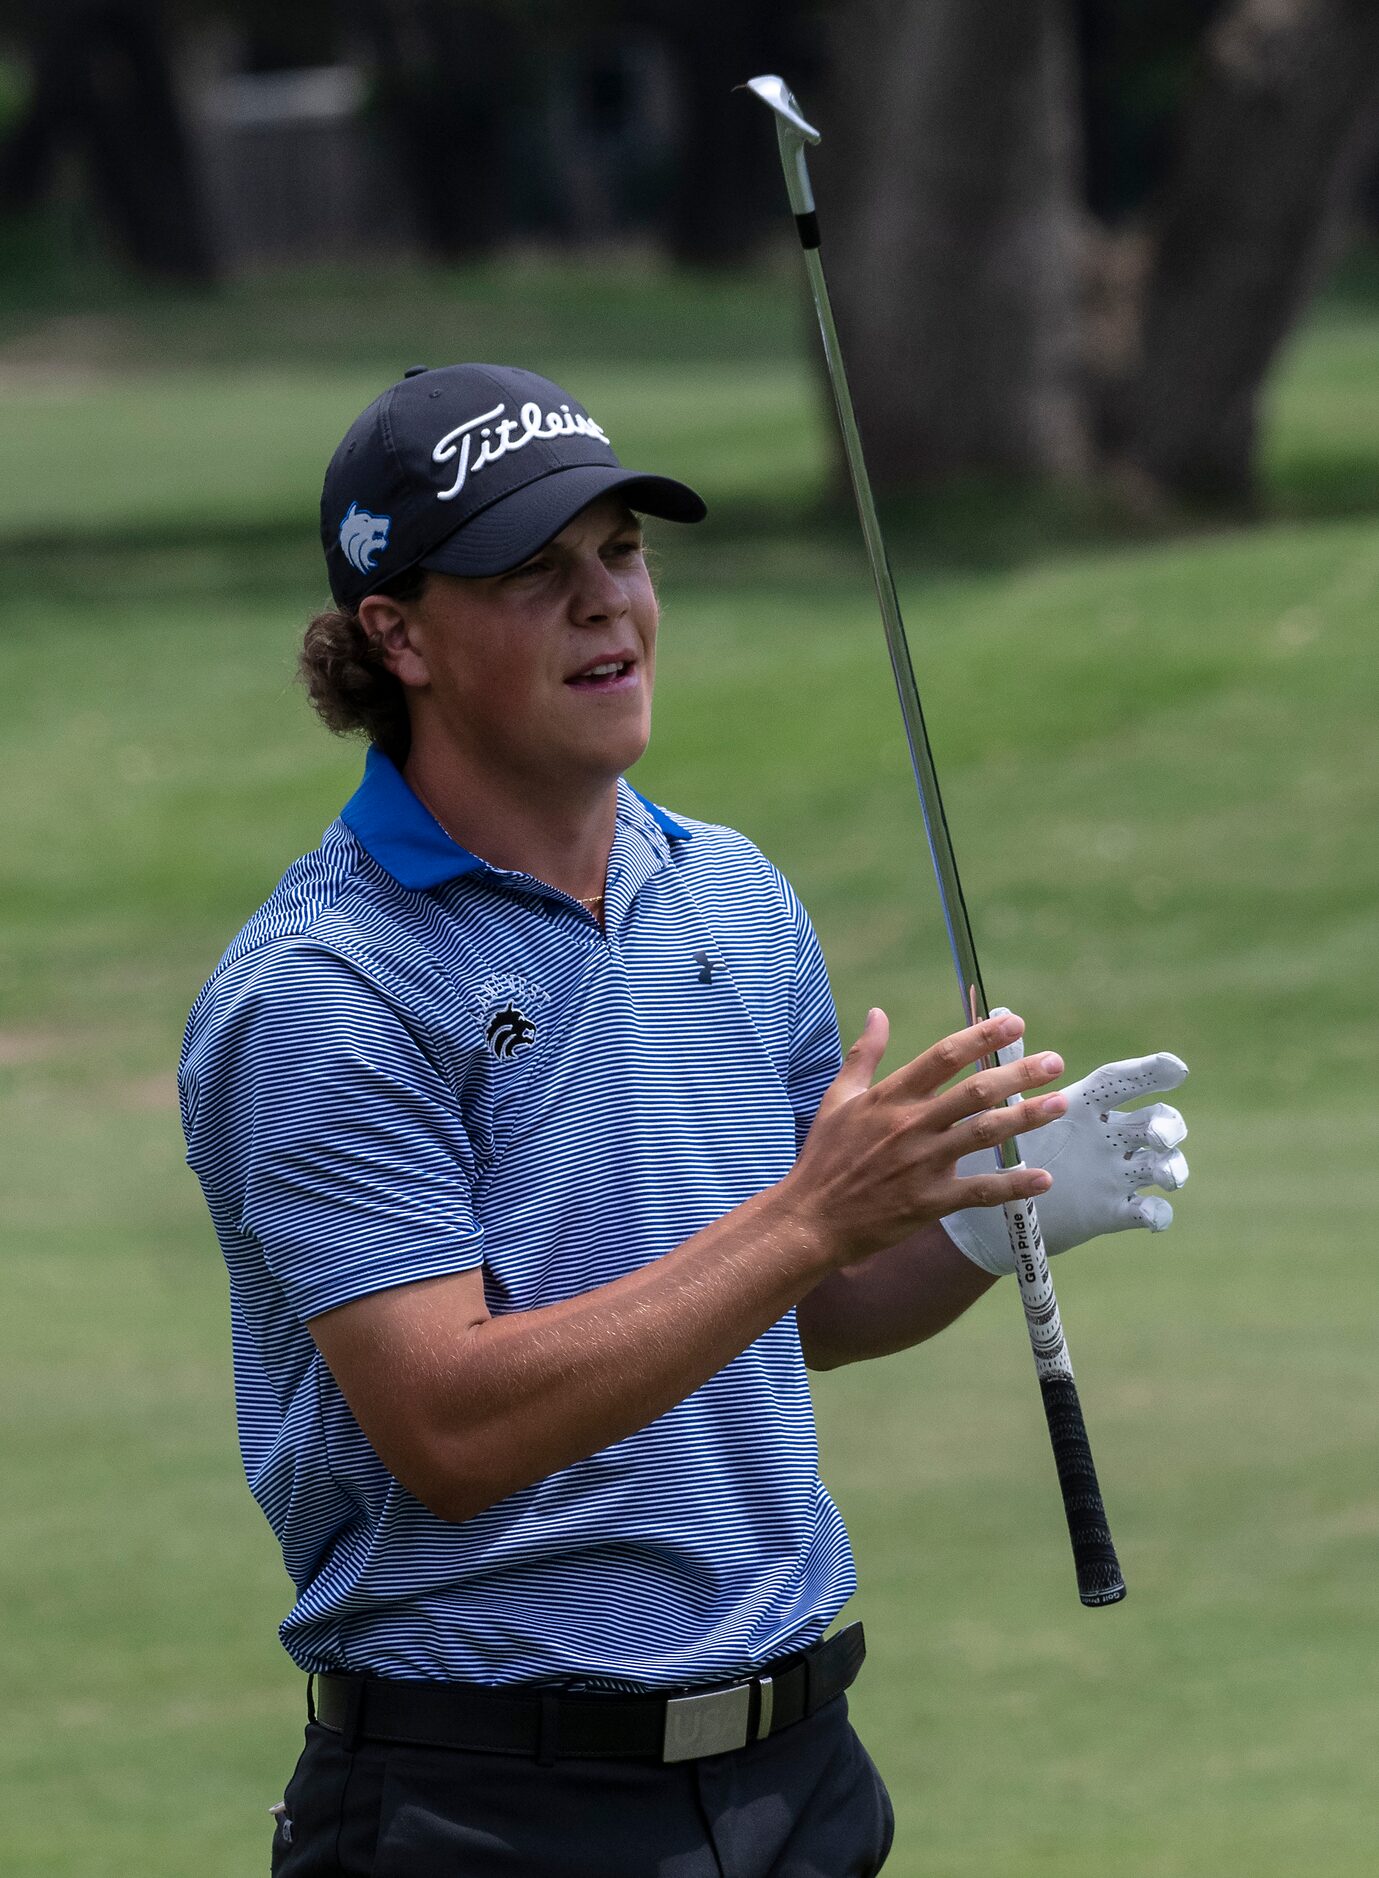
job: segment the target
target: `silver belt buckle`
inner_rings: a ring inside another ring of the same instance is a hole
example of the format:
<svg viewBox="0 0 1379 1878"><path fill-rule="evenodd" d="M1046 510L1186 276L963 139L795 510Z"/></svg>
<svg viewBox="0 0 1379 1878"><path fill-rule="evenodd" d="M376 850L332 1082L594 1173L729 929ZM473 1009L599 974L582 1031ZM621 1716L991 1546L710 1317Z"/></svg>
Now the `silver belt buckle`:
<svg viewBox="0 0 1379 1878"><path fill-rule="evenodd" d="M744 1683L728 1688L696 1695L671 1698L667 1700L662 1755L662 1762L671 1763L735 1750L747 1745L752 1683Z"/></svg>

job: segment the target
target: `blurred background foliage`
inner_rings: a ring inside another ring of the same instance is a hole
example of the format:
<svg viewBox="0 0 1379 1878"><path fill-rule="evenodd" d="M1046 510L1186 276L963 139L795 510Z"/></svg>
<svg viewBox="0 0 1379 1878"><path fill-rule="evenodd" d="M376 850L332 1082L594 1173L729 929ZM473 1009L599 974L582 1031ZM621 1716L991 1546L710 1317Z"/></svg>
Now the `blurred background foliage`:
<svg viewBox="0 0 1379 1878"><path fill-rule="evenodd" d="M437 0L281 8L255 0L164 9L145 0L4 0L0 23L9 47L0 97L0 220L15 262L6 271L11 297L100 290L87 276L114 256L146 277L213 288L256 264L307 257L375 269L405 254L453 263L532 244L578 251L633 242L674 263L722 268L758 258L779 226L771 146L732 86L761 66L785 65L831 130L821 183L860 412L881 487L896 491L968 474L1093 480L1133 511L1247 507L1256 489L1259 398L1280 346L1326 267L1366 219L1374 194L1379 11L1360 0L939 0L602 4Z"/></svg>
<svg viewBox="0 0 1379 1878"><path fill-rule="evenodd" d="M1001 1293L938 1346L820 1382L825 1469L854 1531L873 1653L854 1708L898 1801L897 1874L1131 1873L1152 1878L1356 1878L1372 1869L1375 1263L1369 1254L1376 894L1373 633L1379 598L1379 272L1373 232L1379 8L1340 0L910 0L804 5L132 5L0 0L0 786L9 816L0 859L0 1217L8 1295L0 1320L0 1429L8 1494L0 1573L12 1697L0 1719L0 1864L20 1874L240 1874L267 1865L268 1812L296 1752L301 1691L272 1634L289 1592L235 1455L222 1267L179 1136L171 1071L187 1006L228 938L354 787L362 753L317 731L292 680L295 641L325 588L314 532L321 467L354 412L411 361L509 357L570 382L632 461L687 476L711 499L708 526L658 535L665 609L657 735L637 782L677 808L744 826L795 878L823 934L845 1032L880 1001L906 1054L951 1025L955 1000L865 566L846 504L769 122L733 85L780 69L826 132L814 162L835 292L989 984L1080 1072L1111 1056L1170 1046L1189 1059L1192 1175L1173 1233L1076 1254L1059 1280L1131 1599L1099 1616L1076 1606L1022 1325Z"/></svg>

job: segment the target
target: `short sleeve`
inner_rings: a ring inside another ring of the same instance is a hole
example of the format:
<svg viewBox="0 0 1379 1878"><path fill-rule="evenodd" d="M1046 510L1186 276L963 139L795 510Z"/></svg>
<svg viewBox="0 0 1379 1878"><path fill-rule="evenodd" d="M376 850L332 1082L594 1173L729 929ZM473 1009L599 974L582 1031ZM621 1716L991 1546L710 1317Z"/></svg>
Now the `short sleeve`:
<svg viewBox="0 0 1379 1878"><path fill-rule="evenodd" d="M796 966L792 1001L788 1088L795 1119L797 1152L802 1146L824 1094L841 1067L842 1051L835 1007L822 950L806 910L791 890L791 908L796 928Z"/></svg>
<svg viewBox="0 0 1379 1878"><path fill-rule="evenodd" d="M217 1226L252 1239L297 1316L304 1321L372 1292L480 1265L483 1235L472 1209L475 1163L458 1100L399 1008L349 962L329 952L293 946L240 961L193 1016L198 1025L184 1055L182 1093L189 1162L200 1179Z"/></svg>

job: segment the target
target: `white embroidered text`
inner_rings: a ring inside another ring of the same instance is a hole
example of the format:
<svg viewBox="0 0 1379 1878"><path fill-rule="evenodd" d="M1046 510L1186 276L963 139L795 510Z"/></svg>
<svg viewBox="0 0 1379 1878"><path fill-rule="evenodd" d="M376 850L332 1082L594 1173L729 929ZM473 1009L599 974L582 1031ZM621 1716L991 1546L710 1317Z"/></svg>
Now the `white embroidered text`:
<svg viewBox="0 0 1379 1878"><path fill-rule="evenodd" d="M448 501L460 494L469 476L536 439L547 440L574 435L590 436L606 444L610 441L600 424L562 403L559 411L543 411L534 400L522 405L517 420L501 416L507 406L502 403L452 429L438 440L431 455L437 464L456 462L455 479L450 488L437 492L439 500ZM477 452L472 450L476 432L479 440Z"/></svg>

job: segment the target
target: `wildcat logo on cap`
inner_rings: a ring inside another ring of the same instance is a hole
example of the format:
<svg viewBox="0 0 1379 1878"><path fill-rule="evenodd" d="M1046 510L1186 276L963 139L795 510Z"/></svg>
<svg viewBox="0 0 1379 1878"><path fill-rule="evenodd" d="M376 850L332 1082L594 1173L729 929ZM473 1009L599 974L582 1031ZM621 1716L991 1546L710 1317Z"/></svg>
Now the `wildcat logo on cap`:
<svg viewBox="0 0 1379 1878"><path fill-rule="evenodd" d="M373 571L378 555L386 548L392 517L370 513L353 501L340 524L339 539L342 550L353 567L362 574Z"/></svg>
<svg viewBox="0 0 1379 1878"><path fill-rule="evenodd" d="M505 402L451 429L438 440L432 451L432 460L438 464L458 459L454 483L447 489L437 492L438 501L450 501L461 493L469 475L536 440L548 440L577 435L589 436L612 447L607 434L597 422L563 402L558 410L543 411L536 401L522 403L517 420L500 415L507 409ZM471 447L476 429L481 439L478 452L471 461Z"/></svg>

